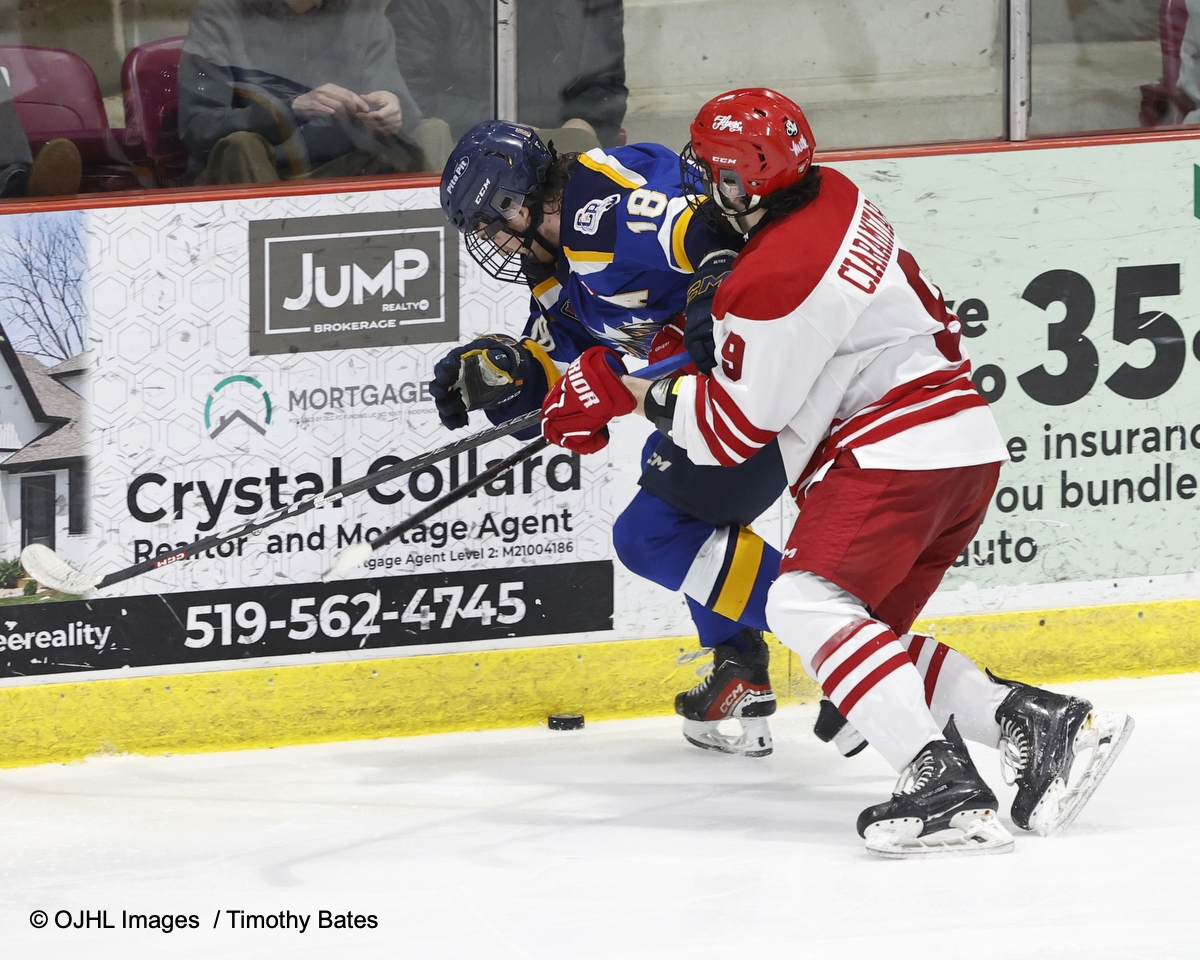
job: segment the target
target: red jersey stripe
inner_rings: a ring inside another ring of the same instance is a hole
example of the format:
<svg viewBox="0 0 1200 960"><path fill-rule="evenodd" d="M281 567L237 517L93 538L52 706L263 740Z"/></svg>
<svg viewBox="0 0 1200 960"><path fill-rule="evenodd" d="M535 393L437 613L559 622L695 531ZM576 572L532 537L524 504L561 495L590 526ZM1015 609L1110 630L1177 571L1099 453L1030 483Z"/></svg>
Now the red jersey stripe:
<svg viewBox="0 0 1200 960"><path fill-rule="evenodd" d="M711 398L729 418L734 427L745 436L747 440L761 447L775 438L776 433L756 427L745 415L716 378L710 378L709 393Z"/></svg>

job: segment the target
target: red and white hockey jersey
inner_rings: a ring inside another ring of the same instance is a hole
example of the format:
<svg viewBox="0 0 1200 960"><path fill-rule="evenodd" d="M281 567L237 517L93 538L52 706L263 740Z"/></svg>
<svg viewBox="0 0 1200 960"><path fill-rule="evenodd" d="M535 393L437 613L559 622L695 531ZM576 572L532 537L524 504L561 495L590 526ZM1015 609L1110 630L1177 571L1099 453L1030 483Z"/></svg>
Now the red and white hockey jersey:
<svg viewBox="0 0 1200 960"><path fill-rule="evenodd" d="M744 461L777 436L794 496L821 478L841 449L853 449L860 467L911 470L938 469L1007 460L1006 447L986 402L973 385L957 317L947 311L941 292L925 278L879 209L844 175L825 167L819 196L804 208L762 229L744 248L714 301L715 335L719 364L710 377L685 377L679 389L672 434L696 464L732 465Z"/></svg>

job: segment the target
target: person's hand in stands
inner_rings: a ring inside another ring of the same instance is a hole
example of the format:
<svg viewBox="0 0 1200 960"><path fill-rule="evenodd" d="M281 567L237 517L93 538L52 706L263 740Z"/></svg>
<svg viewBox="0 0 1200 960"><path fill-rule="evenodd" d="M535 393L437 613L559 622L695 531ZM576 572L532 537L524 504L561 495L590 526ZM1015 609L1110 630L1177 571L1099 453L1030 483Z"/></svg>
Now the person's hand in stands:
<svg viewBox="0 0 1200 960"><path fill-rule="evenodd" d="M328 82L292 100L292 109L296 116L304 120L310 120L322 116L356 115L368 113L372 108L364 99L352 91Z"/></svg>
<svg viewBox="0 0 1200 960"><path fill-rule="evenodd" d="M386 135L394 135L400 130L403 120L401 106L397 95L389 91L376 91L365 94L362 98L369 106L368 111L359 113L357 118L369 128Z"/></svg>

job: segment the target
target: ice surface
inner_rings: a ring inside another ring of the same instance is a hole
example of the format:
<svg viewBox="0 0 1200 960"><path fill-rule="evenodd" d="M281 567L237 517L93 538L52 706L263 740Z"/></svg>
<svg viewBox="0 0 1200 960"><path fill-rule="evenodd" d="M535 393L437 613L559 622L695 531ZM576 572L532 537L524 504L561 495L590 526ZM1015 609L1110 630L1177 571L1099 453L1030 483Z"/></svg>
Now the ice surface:
<svg viewBox="0 0 1200 960"><path fill-rule="evenodd" d="M788 707L773 720L776 754L761 761L702 752L684 743L674 717L595 724L578 733L527 729L195 756L99 758L75 764L0 771L0 955L6 958L332 958L687 958L754 956L866 958L1192 958L1200 956L1200 842L1193 821L1200 793L1195 742L1200 675L1072 685L1102 708L1129 710L1138 724L1128 747L1079 819L1063 836L1047 839L1019 833L1013 856L892 863L869 858L852 826L859 810L887 795L895 778L873 750L846 761L810 734L815 707ZM229 929L228 913L211 929L218 910L312 913L308 932ZM116 930L32 929L33 910L105 910ZM170 932L119 929L122 912L198 914L201 929ZM315 930L319 909L377 915L377 930ZM1013 791L1003 786L995 753L981 748L976 760L1007 806Z"/></svg>

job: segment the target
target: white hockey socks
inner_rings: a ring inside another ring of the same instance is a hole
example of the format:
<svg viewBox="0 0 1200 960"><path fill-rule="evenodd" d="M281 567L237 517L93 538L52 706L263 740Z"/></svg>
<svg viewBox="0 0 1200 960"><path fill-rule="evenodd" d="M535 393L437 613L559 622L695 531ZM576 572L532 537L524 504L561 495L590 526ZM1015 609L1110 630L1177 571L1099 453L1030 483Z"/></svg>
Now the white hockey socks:
<svg viewBox="0 0 1200 960"><path fill-rule="evenodd" d="M860 620L845 626L819 648L812 659L812 672L825 693L842 714L899 772L932 740L942 739L942 731L926 705L922 680L905 649L891 630L876 620Z"/></svg>
<svg viewBox="0 0 1200 960"><path fill-rule="evenodd" d="M799 571L782 574L772 586L767 605L767 620L781 641L799 654L807 672L819 682L826 695L857 730L899 771L930 741L942 738L942 726L936 722L925 701L923 680L902 644L888 626L870 618L861 602L844 590L814 574Z"/></svg>
<svg viewBox="0 0 1200 960"><path fill-rule="evenodd" d="M967 657L928 636L909 633L899 638L923 679L924 696L935 721L943 727L952 715L959 731L965 739L995 748L999 746L1000 726L996 719L997 709L1010 691L1006 685L994 683Z"/></svg>

